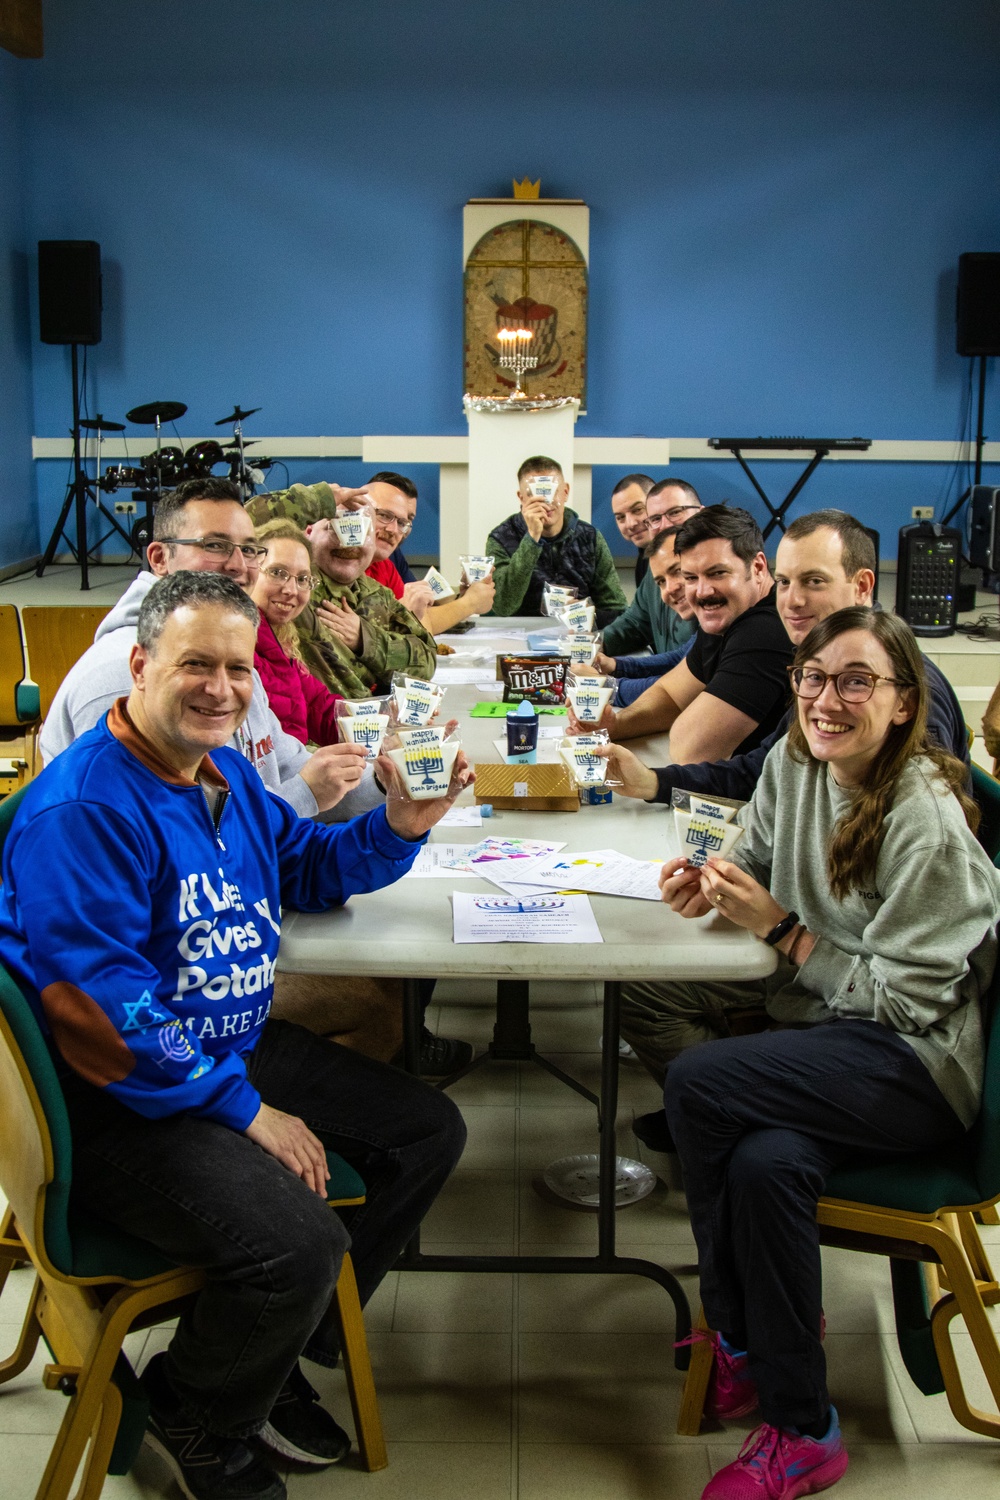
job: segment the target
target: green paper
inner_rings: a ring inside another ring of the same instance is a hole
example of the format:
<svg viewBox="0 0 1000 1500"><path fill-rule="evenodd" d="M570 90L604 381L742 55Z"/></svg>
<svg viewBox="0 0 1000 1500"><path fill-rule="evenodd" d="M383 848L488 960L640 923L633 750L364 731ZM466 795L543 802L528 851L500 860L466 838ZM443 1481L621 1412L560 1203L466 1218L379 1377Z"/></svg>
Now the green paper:
<svg viewBox="0 0 1000 1500"><path fill-rule="evenodd" d="M470 716L477 718L506 718L508 713L516 706L508 703L492 701L478 702L470 711ZM538 714L547 714L566 715L566 706L559 705L534 705Z"/></svg>

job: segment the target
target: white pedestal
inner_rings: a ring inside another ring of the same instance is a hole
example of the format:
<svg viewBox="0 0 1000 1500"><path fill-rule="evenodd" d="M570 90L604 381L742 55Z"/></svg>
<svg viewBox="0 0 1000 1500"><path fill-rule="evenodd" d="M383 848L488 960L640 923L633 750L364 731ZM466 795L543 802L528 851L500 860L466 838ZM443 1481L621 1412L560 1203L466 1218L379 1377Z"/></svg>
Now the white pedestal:
<svg viewBox="0 0 1000 1500"><path fill-rule="evenodd" d="M469 411L468 466L446 464L441 467L440 511L441 571L454 583L460 578L459 556L464 553L482 553L490 531L517 510L517 471L524 459L541 454L558 461L570 485L568 504L586 520L590 519L590 485L575 486L573 461L574 427L579 407L575 404L551 410L484 412Z"/></svg>

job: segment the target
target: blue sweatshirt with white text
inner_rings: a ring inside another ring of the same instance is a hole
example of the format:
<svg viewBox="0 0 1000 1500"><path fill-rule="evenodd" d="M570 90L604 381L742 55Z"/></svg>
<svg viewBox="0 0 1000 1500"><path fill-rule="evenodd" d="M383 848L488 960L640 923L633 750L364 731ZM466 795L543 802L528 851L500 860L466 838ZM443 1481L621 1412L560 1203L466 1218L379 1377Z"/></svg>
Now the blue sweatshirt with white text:
<svg viewBox="0 0 1000 1500"><path fill-rule="evenodd" d="M402 840L390 829L382 806L343 825L323 825L298 816L287 802L267 791L255 767L226 747L201 762L200 782L187 780L167 766L132 725L121 699L102 721L68 748L30 785L5 843L0 898L0 959L26 994L61 1069L69 1068L145 1117L158 1118L184 1111L243 1131L261 1106L245 1068L270 1010L282 908L319 912L394 882L410 868L421 843Z"/></svg>

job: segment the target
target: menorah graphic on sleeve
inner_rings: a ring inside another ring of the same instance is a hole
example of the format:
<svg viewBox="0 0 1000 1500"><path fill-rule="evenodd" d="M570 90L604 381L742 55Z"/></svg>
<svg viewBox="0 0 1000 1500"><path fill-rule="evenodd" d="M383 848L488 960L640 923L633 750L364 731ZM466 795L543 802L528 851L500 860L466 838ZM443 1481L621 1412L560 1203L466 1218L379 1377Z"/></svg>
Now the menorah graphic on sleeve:
<svg viewBox="0 0 1000 1500"><path fill-rule="evenodd" d="M444 771L444 760L440 745L406 749L404 757L407 773L414 776L423 775L423 786L432 787L436 776L441 776Z"/></svg>

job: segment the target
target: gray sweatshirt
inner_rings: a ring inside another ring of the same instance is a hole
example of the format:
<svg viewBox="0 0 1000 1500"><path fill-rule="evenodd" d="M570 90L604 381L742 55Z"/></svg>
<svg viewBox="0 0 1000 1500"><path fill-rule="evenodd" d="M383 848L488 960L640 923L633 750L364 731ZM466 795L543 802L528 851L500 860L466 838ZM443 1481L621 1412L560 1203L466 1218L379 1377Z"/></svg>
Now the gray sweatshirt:
<svg viewBox="0 0 1000 1500"><path fill-rule="evenodd" d="M39 742L44 765L100 721L118 698L129 695L132 685L128 659L135 641L139 607L156 580L154 575L142 571L98 627L94 643L74 665L58 689L43 726ZM318 812L316 799L300 773L311 754L301 742L285 732L271 710L261 680L255 670L253 694L248 716L230 745L252 761L267 787L288 802L301 816L314 817ZM344 821L379 804L383 800L369 768L362 782L321 818L325 821Z"/></svg>
<svg viewBox="0 0 1000 1500"><path fill-rule="evenodd" d="M924 757L911 761L901 777L887 818L872 889L853 891L840 903L831 892L825 863L832 831L849 804L849 794L837 786L825 765L793 761L782 738L768 756L753 798L737 817L746 830L731 858L769 890L779 904L796 912L817 941L807 960L797 969L782 963L768 985L768 1012L778 1021L819 1024L837 1018L870 1019L896 1030L912 1046L963 1123L970 1127L978 1112L983 1080L983 1033L980 1001L990 984L997 956L997 925L1000 918L1000 874L968 828L960 805Z"/></svg>

